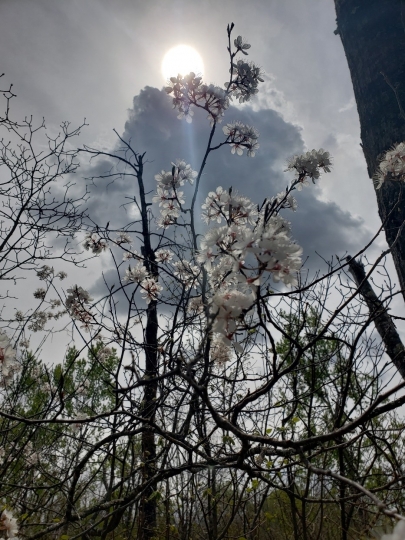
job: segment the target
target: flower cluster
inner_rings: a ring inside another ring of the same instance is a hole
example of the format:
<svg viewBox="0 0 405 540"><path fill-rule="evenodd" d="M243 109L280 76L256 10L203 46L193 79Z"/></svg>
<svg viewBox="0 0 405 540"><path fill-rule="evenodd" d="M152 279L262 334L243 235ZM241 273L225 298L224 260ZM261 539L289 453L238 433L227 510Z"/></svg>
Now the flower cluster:
<svg viewBox="0 0 405 540"><path fill-rule="evenodd" d="M163 288L154 278L149 277L143 280L140 284L142 289L141 294L143 298L148 305L151 301L156 301L158 296Z"/></svg>
<svg viewBox="0 0 405 540"><path fill-rule="evenodd" d="M33 332L38 332L44 330L46 324L48 320L48 319L52 318L52 314L44 311L38 310L33 313L30 317L30 322L27 328Z"/></svg>
<svg viewBox="0 0 405 540"><path fill-rule="evenodd" d="M190 315L194 316L201 315L204 311L204 306L201 295L196 297L191 297L188 302L187 307L187 311Z"/></svg>
<svg viewBox="0 0 405 540"><path fill-rule="evenodd" d="M389 151L387 151L379 164L378 170L374 177L376 189L380 189L385 180L388 179L405 182L405 142L402 142L397 145L392 147Z"/></svg>
<svg viewBox="0 0 405 540"><path fill-rule="evenodd" d="M223 131L227 137L226 143L227 141L231 148L231 153L234 154L235 152L239 155L243 155L243 150L247 148L247 153L248 157L254 157L256 151L259 147L258 140L258 133L255 128L244 124L240 122L233 122L223 127Z"/></svg>
<svg viewBox="0 0 405 540"><path fill-rule="evenodd" d="M44 300L46 295L46 290L42 288L39 288L35 290L33 294L34 298L42 300Z"/></svg>
<svg viewBox="0 0 405 540"><path fill-rule="evenodd" d="M18 529L17 520L13 516L11 512L5 509L2 512L0 516L0 531L6 531L7 535L7 538L17 540Z"/></svg>
<svg viewBox="0 0 405 540"><path fill-rule="evenodd" d="M35 272L37 276L40 280L45 281L52 279L54 275L54 268L47 265L45 265ZM66 272L62 271L61 271L56 274L56 278L57 277L61 280L65 279L67 276Z"/></svg>
<svg viewBox="0 0 405 540"><path fill-rule="evenodd" d="M270 274L275 282L281 281L286 285L297 285L297 274L300 270L302 249L292 241L289 223L278 214L278 209L284 206L294 208L294 200L288 198L288 193L279 194L274 201L268 202L260 211L249 198L219 187L214 192L210 192L202 208L202 218L208 223L215 221L219 223L224 220L226 225L209 229L201 239L197 262L203 265L207 271L211 294L209 304L213 330L216 342L221 342L225 348L232 344L237 351L239 346L233 339L239 325L255 303L256 288L263 280L266 274ZM224 348L219 348L224 359L228 353Z"/></svg>
<svg viewBox="0 0 405 540"><path fill-rule="evenodd" d="M221 222L223 218L230 223L241 225L248 223L254 224L258 214L257 206L248 198L230 190L224 190L220 185L215 192L209 192L204 204L202 206L202 219L208 224L212 221ZM210 233L215 235L215 229Z"/></svg>
<svg viewBox="0 0 405 540"><path fill-rule="evenodd" d="M9 384L15 372L19 371L20 367L16 360L16 351L12 346L10 341L8 337L4 332L0 332L0 370L2 378L2 383L5 387Z"/></svg>
<svg viewBox="0 0 405 540"><path fill-rule="evenodd" d="M173 263L174 270L175 268L174 274L179 280L186 289L187 290L196 285L196 280L200 273L200 269L186 260L181 260Z"/></svg>
<svg viewBox="0 0 405 540"><path fill-rule="evenodd" d="M96 233L87 233L83 242L83 246L87 251L91 251L92 253L97 255L108 249L108 243L104 240Z"/></svg>
<svg viewBox="0 0 405 540"><path fill-rule="evenodd" d="M129 267L126 271L123 281L126 283L132 282L139 283L143 281L148 275L148 272L145 266L141 262L137 262L134 267L129 266Z"/></svg>
<svg viewBox="0 0 405 540"><path fill-rule="evenodd" d="M152 202L159 203L161 215L157 222L159 227L166 228L170 225L175 223L180 214L181 204L184 204L183 193L178 188L187 182L193 184L194 180L197 176L197 172L193 170L189 164L182 160L177 160L176 163L172 163L172 169L170 172L162 170L159 174L155 175L155 178L158 183L156 195L152 198Z"/></svg>
<svg viewBox="0 0 405 540"><path fill-rule="evenodd" d="M228 92L217 86L211 84L207 85L202 83L201 77L197 77L195 73L191 72L185 76L180 75L170 78L170 86L165 87L165 91L169 94L173 94L173 108L178 109L179 113L178 118L180 119L185 118L188 123L192 123L192 117L194 114L192 107L197 106L207 111L209 120L213 124L221 121L225 111L229 106L229 99Z"/></svg>
<svg viewBox="0 0 405 540"><path fill-rule="evenodd" d="M53 268L50 267L46 265L45 265L38 270L37 271L37 277L41 280L46 280L51 278L53 274Z"/></svg>
<svg viewBox="0 0 405 540"><path fill-rule="evenodd" d="M202 239L200 246L200 250L197 261L204 265L207 270L213 274L213 264L223 263L226 268L233 273L239 269L243 269L245 273L250 269L249 276L245 278L245 283L259 283L263 272L271 272L274 281L281 281L288 286L297 284L296 273L300 270L302 249L291 240L289 224L281 216L271 216L265 223L262 218L254 228L238 225L225 226L209 230ZM246 263L249 253L256 259L250 266ZM217 270L219 271L218 279L221 279L222 272L220 265Z"/></svg>
<svg viewBox="0 0 405 540"><path fill-rule="evenodd" d="M117 233L117 237L115 241L115 242L117 245L121 245L125 243L131 244L132 240L129 234L124 231L121 231Z"/></svg>
<svg viewBox="0 0 405 540"><path fill-rule="evenodd" d="M81 287L76 285L67 290L68 294L66 298L65 305L67 310L71 316L73 318L83 323L83 328L88 330L93 319L93 316L87 306L93 301L88 292Z"/></svg>
<svg viewBox="0 0 405 540"><path fill-rule="evenodd" d="M212 298L211 305L211 313L213 317L213 323L212 330L216 333L215 340L217 344L221 344L229 347L232 343L233 338L238 326L238 322L243 320L243 316L251 310L255 302L255 293L251 290L240 290L240 287L234 285L227 282L224 287L217 291ZM235 349L240 350L236 342L233 342Z"/></svg>
<svg viewBox="0 0 405 540"><path fill-rule="evenodd" d="M170 250L166 249L160 249L155 252L156 261L162 263L170 262L173 258L173 254Z"/></svg>
<svg viewBox="0 0 405 540"><path fill-rule="evenodd" d="M274 205L277 210L284 209L290 209L296 211L298 205L297 201L288 190L287 191L278 193L276 196L270 199L270 206Z"/></svg>
<svg viewBox="0 0 405 540"><path fill-rule="evenodd" d="M155 301L163 288L154 278L150 276L146 268L141 261L138 261L134 267L129 267L126 271L123 281L126 283L137 283L140 285L142 298L149 304L151 301Z"/></svg>
<svg viewBox="0 0 405 540"><path fill-rule="evenodd" d="M232 352L231 347L227 345L215 336L212 342L210 352L210 356L212 361L219 365L225 364L231 360Z"/></svg>
<svg viewBox="0 0 405 540"><path fill-rule="evenodd" d="M201 78L192 72L184 76L180 74L170 78L170 83L164 90L173 96L173 107L179 111L178 119L185 118L187 122L191 123L194 114L193 107L198 107L207 111L211 125L221 121L225 111L229 108L230 100L234 95L241 103L247 101L258 92L258 84L264 80L262 70L252 62L241 60L233 61L236 54L240 53L247 55L246 51L251 45L245 42L240 35L234 41L236 52L231 55L230 81L225 83L225 90L212 84L208 85L203 83Z"/></svg>
<svg viewBox="0 0 405 540"><path fill-rule="evenodd" d="M258 93L258 83L264 81L262 70L252 62L246 62L240 59L235 64L233 61L230 69L231 77L231 82L226 82L225 87L227 91L232 93L239 101L241 103L249 101L251 97Z"/></svg>
<svg viewBox="0 0 405 540"><path fill-rule="evenodd" d="M114 353L113 349L111 347L105 346L104 345L98 350L97 354L97 358L101 363L105 363Z"/></svg>
<svg viewBox="0 0 405 540"><path fill-rule="evenodd" d="M304 154L292 157L288 162L286 171L293 170L295 171L297 178L301 185L300 187L298 184L298 189L302 189L302 185L309 185L305 178L307 177L311 178L313 182L320 177L321 168L325 172L330 172L332 163L330 153L322 149L309 151Z"/></svg>
<svg viewBox="0 0 405 540"><path fill-rule="evenodd" d="M126 249L123 255L123 260L126 261L130 259L140 259L142 258L137 251L138 250L133 249L132 246L128 246L130 247Z"/></svg>

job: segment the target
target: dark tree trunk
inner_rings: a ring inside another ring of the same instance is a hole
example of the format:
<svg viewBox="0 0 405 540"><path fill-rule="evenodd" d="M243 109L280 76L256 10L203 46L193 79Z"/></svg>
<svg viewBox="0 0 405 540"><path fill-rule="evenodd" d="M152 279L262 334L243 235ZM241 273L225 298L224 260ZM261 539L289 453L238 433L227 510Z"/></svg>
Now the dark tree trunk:
<svg viewBox="0 0 405 540"><path fill-rule="evenodd" d="M376 173L380 157L393 145L405 140L405 0L335 0L338 27L336 32L340 35L350 70L361 127L361 140L370 178ZM380 217L385 224L385 234L390 247L399 278L399 283L405 299L405 231L399 231L405 220L405 185L390 180L376 192Z"/></svg>
<svg viewBox="0 0 405 540"><path fill-rule="evenodd" d="M349 262L349 270L353 277L357 286L368 307L371 317L374 322L376 328L381 337L385 347L386 352L405 381L405 348L396 329L396 327L382 301L378 298L369 282L366 278L366 274L363 264L355 260L349 256L346 260Z"/></svg>
<svg viewBox="0 0 405 540"><path fill-rule="evenodd" d="M143 403L142 416L146 421L146 427L150 428L142 432L142 458L144 465L142 469L142 479L145 484L149 484L140 501L140 515L138 536L139 540L150 540L156 536L157 514L157 500L155 496L157 485L153 478L156 472L156 444L154 430L147 423L154 422L156 410L157 383L154 379L158 373L158 356L157 352L158 334L158 326L157 303L155 299L148 304L146 326L144 334L145 362L145 379L153 379L145 387ZM157 280L158 276L158 268L155 262L155 254L151 245L145 191L143 179L143 156L138 156L138 169L137 176L141 206L143 242L142 253L144 257L144 264L150 274Z"/></svg>

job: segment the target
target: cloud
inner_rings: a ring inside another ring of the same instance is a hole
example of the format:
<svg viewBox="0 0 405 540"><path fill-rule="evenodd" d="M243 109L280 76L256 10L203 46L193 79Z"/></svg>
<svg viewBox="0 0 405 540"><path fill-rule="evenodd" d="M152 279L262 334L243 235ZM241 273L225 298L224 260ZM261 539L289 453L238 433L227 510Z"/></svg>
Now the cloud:
<svg viewBox="0 0 405 540"><path fill-rule="evenodd" d="M220 185L225 188L232 187L258 203L284 190L291 178L291 174L284 172L286 159L290 156L304 151L304 145L299 127L285 121L279 113L269 108L258 110L248 107L237 108L232 105L227 112L223 123L218 126L212 142L212 147L224 140L222 126L228 121L239 120L258 129L260 134L260 149L254 158L232 155L226 146L210 153L202 178L197 204L202 204L208 192ZM163 169L170 170L172 161L180 158L191 164L194 169L199 168L206 150L210 127L204 111L196 111L191 125L177 119L177 112L172 109L170 99L164 91L150 87L146 87L134 98L122 136L125 141L131 141L132 148L139 153L145 153L144 183L151 196L156 188L155 175ZM312 184L296 194L299 209L295 213L286 211L284 217L291 221L293 236L304 249L304 257L308 257L308 265L311 271L319 269L320 260L317 253L326 259L349 252L354 255L367 241L368 233L362 221L332 202L320 200L321 192L319 187ZM135 177L113 179L108 177L111 171L111 161L102 160L88 169L86 176L104 175L108 178L97 180L91 190L89 209L93 220L103 226L110 220L110 228L115 229L125 226L130 219L130 207L121 206L137 193Z"/></svg>
<svg viewBox="0 0 405 540"><path fill-rule="evenodd" d="M257 112L266 109L270 109L280 113L284 120L298 126L298 115L292 102L287 99L283 91L277 88L275 75L270 74L264 74L264 81L260 87L260 91L252 100L251 104L247 105Z"/></svg>
<svg viewBox="0 0 405 540"><path fill-rule="evenodd" d="M339 114L340 113L348 111L354 108L355 104L355 100L354 96L351 96L351 97L347 103L342 107L338 109Z"/></svg>

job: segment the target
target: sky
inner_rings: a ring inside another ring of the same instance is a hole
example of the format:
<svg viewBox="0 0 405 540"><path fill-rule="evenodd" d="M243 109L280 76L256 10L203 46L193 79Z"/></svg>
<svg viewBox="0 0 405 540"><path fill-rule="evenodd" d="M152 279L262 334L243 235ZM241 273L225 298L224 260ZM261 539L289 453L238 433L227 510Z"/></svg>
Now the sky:
<svg viewBox="0 0 405 540"><path fill-rule="evenodd" d="M231 22L235 23L234 37L240 34L251 46L248 59L261 66L266 75L257 98L243 107L235 103L227 112L224 123L239 120L256 127L260 134L260 149L254 159L232 155L223 147L208 164L202 184L201 203L208 191L219 185L233 188L260 201L283 190L292 176L284 172L288 156L323 146L334 158L333 172L299 193L297 213L285 216L292 221L294 237L303 248L308 267L313 270L321 264L320 255L327 260L336 255L354 254L368 242L380 226L375 196L360 145L360 129L349 71L339 36L334 34L336 26L333 0L223 0L219 2L212 0L114 0L0 0L0 73L4 72L3 87L11 82L18 97L13 103L14 115L21 118L29 114L39 121L44 117L50 130L56 130L61 121L68 120L76 127L85 119L88 124L76 143L111 150L117 142L113 129L126 138L131 137L133 146L150 160L144 173L151 190L155 189L154 175L162 169L170 170L170 162L181 157L198 169L209 132L209 124L204 115L196 115L191 125L177 119L169 98L162 89L165 84L161 71L161 62L166 52L176 45L185 44L195 48L203 58L205 68L204 81L222 86L228 75L228 66L226 26ZM93 219L103 226L107 220L115 227L124 226L127 216L121 207L131 188L123 182L109 185L99 180L91 189L89 208ZM103 171L103 163L83 163L77 181ZM89 265L84 281L97 292L103 280L95 279L97 265ZM381 235L370 252L371 259L386 247ZM108 274L109 264L101 261L101 268Z"/></svg>

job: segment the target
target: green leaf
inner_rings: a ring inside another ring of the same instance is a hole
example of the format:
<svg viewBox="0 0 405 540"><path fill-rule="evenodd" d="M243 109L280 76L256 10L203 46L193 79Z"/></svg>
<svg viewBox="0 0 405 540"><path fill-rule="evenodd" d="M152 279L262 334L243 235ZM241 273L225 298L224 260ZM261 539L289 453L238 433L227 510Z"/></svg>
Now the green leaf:
<svg viewBox="0 0 405 540"><path fill-rule="evenodd" d="M225 435L223 437L223 442L225 443L229 443L231 445L235 444L235 442L233 438L229 436Z"/></svg>
<svg viewBox="0 0 405 540"><path fill-rule="evenodd" d="M253 479L252 482L252 489L255 490L259 487L260 481L257 479Z"/></svg>

